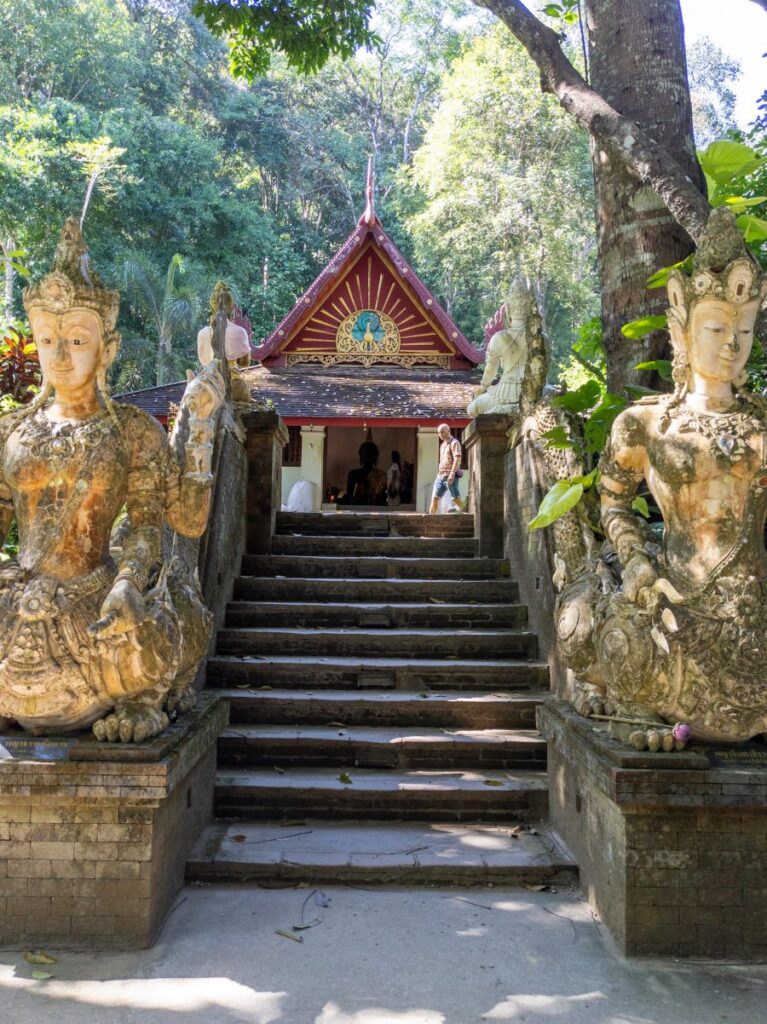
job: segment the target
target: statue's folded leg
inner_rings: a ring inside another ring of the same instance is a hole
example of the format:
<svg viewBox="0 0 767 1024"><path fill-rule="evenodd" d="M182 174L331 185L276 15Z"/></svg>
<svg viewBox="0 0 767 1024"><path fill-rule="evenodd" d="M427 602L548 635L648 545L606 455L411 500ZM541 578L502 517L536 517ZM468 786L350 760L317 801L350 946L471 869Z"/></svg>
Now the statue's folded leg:
<svg viewBox="0 0 767 1024"><path fill-rule="evenodd" d="M168 715L161 709L162 693L155 691L146 691L139 696L118 702L111 713L93 724L94 736L100 741L117 742L141 742L151 738L164 730L169 724Z"/></svg>

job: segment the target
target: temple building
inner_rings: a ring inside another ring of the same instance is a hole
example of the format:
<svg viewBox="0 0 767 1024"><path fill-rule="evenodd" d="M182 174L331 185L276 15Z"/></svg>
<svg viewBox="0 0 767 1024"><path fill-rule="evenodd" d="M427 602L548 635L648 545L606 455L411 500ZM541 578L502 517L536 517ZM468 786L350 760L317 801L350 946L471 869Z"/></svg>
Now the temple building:
<svg viewBox="0 0 767 1024"><path fill-rule="evenodd" d="M354 230L306 292L262 344L252 349L253 364L243 372L254 399L271 402L289 428L290 440L284 451L283 504L298 481L308 481L313 508L356 500L349 492L349 473L360 468L360 445L371 440L378 450L377 469L385 474L394 451L399 453L404 479L401 509L427 510L438 459L437 425L445 420L457 434L470 420L465 410L478 384L484 351L471 344L409 265L383 227L374 209L372 173L368 173L367 206ZM184 381L121 396L122 400L136 404L164 422L184 391ZM369 461L372 449L366 448L362 454ZM387 504L380 494L374 504Z"/></svg>

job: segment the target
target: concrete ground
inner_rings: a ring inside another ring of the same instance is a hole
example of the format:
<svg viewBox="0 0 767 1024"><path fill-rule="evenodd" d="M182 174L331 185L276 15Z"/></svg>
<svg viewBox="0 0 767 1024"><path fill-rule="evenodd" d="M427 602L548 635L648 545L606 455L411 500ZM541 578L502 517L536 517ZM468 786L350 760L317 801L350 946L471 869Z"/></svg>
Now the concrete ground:
<svg viewBox="0 0 767 1024"><path fill-rule="evenodd" d="M591 1024L749 1024L767 1020L767 965L625 961L616 956L603 930L577 892L501 888L376 890L335 887L315 896L314 890L208 886L189 888L181 895L157 945L147 952L100 955L61 953L56 964L42 969L55 977L36 981L21 953L0 952L0 1020L5 1024L134 1024L236 1024L471 1024L488 1022ZM280 931L302 938L302 943L285 937ZM294 932L293 925L314 925Z"/></svg>

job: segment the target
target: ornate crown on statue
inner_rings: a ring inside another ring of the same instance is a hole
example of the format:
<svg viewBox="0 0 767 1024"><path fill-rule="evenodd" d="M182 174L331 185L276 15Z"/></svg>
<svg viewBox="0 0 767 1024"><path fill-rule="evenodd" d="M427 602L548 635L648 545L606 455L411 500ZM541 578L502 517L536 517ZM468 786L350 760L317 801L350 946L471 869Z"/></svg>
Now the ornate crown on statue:
<svg viewBox="0 0 767 1024"><path fill-rule="evenodd" d="M110 336L114 331L119 309L119 293L105 288L99 276L90 264L90 257L78 221L72 216L65 223L55 252L52 270L39 282L26 288L23 294L24 307L28 315L35 311L45 311L57 314L73 309L89 309L97 313L103 322L105 334Z"/></svg>
<svg viewBox="0 0 767 1024"><path fill-rule="evenodd" d="M767 279L746 244L732 212L723 207L712 210L706 229L693 258L692 275L687 275L676 269L670 273L668 281L668 294L671 305L669 316L685 327L693 305L703 298L717 298L739 305L767 294Z"/></svg>

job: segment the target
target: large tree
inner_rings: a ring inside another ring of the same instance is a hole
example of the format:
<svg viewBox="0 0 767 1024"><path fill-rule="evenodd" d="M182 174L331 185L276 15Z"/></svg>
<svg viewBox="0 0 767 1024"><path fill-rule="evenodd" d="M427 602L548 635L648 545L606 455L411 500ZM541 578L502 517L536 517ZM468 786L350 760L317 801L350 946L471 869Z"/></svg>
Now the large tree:
<svg viewBox="0 0 767 1024"><path fill-rule="evenodd" d="M494 13L521 42L539 69L542 89L555 95L566 111L591 134L597 187L599 248L603 291L603 316L611 387L620 389L633 377L631 363L657 353L664 341L659 333L646 339L640 351L628 349L619 327L638 312L652 311L643 282L656 261L670 263L684 257L704 230L710 209L695 156L679 0L583 0L591 80L587 81L565 54L559 32L534 15L520 0L474 0L475 4ZM325 59L319 43L305 31L317 13L317 0L251 0L247 7L218 0L197 0L196 8L219 31L235 33L240 71L261 71L270 49L281 49L297 65L296 48L304 47L308 66ZM337 33L323 34L322 49L343 48L366 43L372 0L344 0L332 5Z"/></svg>

